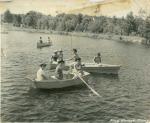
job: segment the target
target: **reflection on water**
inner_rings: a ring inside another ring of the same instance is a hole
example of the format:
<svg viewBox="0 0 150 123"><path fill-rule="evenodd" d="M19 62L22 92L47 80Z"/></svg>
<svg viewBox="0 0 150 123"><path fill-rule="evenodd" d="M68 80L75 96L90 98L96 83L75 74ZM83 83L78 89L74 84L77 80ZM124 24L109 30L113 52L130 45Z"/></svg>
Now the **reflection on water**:
<svg viewBox="0 0 150 123"><path fill-rule="evenodd" d="M127 119L150 119L150 113L149 109L150 105L150 61L150 51L149 47L139 45L118 43L114 41L98 40L82 37L77 37L53 35L35 33L19 32L10 32L6 35L2 35L2 48L6 50L6 56L1 56L2 60L2 75L1 92L2 100L1 105L2 111L1 113L3 121L39 121L43 122L50 121L89 121L106 122L112 119L116 119L120 118ZM96 53L100 51L102 55L102 63L118 64L122 65L118 76L108 75L92 75L89 80L89 84L103 97L99 98L92 94L92 92L84 86L68 88L60 90L40 90L32 88L31 82L24 77L35 74L38 69L38 65L42 62L48 62L54 50L64 48L64 55L65 59L71 56L71 48L78 48L78 49L83 61L92 61L92 60ZM49 35L53 41L53 46L40 49L36 49L36 43L41 35L45 41Z"/></svg>

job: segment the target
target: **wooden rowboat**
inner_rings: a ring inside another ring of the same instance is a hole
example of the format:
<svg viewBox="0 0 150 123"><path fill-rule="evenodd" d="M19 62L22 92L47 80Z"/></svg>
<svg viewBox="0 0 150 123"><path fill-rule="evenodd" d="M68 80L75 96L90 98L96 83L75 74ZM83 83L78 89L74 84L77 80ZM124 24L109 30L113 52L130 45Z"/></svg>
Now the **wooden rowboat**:
<svg viewBox="0 0 150 123"><path fill-rule="evenodd" d="M110 74L118 74L118 70L119 71L121 66L120 65L116 65L104 64L100 63L102 64L90 63L84 63L83 70L84 70L91 73L95 73Z"/></svg>
<svg viewBox="0 0 150 123"><path fill-rule="evenodd" d="M83 69L83 70L89 72L90 73L94 73L109 74L118 74L118 70L119 71L121 66L119 65L104 64L103 63L99 64L93 63L82 63L84 64ZM55 69L57 65L57 63L51 63L50 65L50 69ZM69 66L71 66L75 63L66 63L66 69L69 69Z"/></svg>
<svg viewBox="0 0 150 123"><path fill-rule="evenodd" d="M47 47L52 45L52 43L50 42L42 42L44 43L37 42L37 48Z"/></svg>
<svg viewBox="0 0 150 123"><path fill-rule="evenodd" d="M49 80L37 81L35 80L37 79L32 80L36 88L43 89L54 89L58 88L56 89L63 88L72 86L76 86L79 85L84 84L80 79L79 77L73 78L74 76L74 74L66 74L64 78L66 79L60 80L58 79L53 76L51 76ZM84 75L81 77L86 81L87 81L90 74L90 73L84 71Z"/></svg>

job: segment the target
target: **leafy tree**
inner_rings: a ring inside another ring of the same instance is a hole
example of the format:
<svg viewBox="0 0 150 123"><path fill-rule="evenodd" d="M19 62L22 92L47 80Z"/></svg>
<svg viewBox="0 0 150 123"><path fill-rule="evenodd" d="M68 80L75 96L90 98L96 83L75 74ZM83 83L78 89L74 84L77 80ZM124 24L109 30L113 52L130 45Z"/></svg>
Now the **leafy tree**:
<svg viewBox="0 0 150 123"><path fill-rule="evenodd" d="M16 26L20 26L21 22L22 24L22 19L21 15L14 14L13 17L13 24Z"/></svg>
<svg viewBox="0 0 150 123"><path fill-rule="evenodd" d="M75 31L82 32L84 31L84 27L83 24L77 24L75 28Z"/></svg>
<svg viewBox="0 0 150 123"><path fill-rule="evenodd" d="M42 14L40 13L38 13L34 11L32 11L28 12L25 16L24 21L25 25L29 26L27 27L37 28L37 24L38 18L39 20L42 16Z"/></svg>
<svg viewBox="0 0 150 123"><path fill-rule="evenodd" d="M149 40L150 42L150 16L146 18L144 25L144 37L147 39L145 40Z"/></svg>
<svg viewBox="0 0 150 123"><path fill-rule="evenodd" d="M64 31L66 29L65 24L65 22L61 22L63 23L58 23L57 27L56 25L56 30L59 31Z"/></svg>
<svg viewBox="0 0 150 123"><path fill-rule="evenodd" d="M77 17L78 24L80 24L82 22L83 16L82 14L78 14Z"/></svg>
<svg viewBox="0 0 150 123"><path fill-rule="evenodd" d="M9 10L6 10L4 13L4 22L11 23L13 20L13 16Z"/></svg>
<svg viewBox="0 0 150 123"><path fill-rule="evenodd" d="M51 30L55 30L56 29L57 21L56 23L56 18L51 18L51 20L50 18L48 22L49 24L49 29Z"/></svg>
<svg viewBox="0 0 150 123"><path fill-rule="evenodd" d="M131 12L127 15L126 20L126 30L128 35L132 33L132 32L136 32L136 25L134 17L132 12Z"/></svg>

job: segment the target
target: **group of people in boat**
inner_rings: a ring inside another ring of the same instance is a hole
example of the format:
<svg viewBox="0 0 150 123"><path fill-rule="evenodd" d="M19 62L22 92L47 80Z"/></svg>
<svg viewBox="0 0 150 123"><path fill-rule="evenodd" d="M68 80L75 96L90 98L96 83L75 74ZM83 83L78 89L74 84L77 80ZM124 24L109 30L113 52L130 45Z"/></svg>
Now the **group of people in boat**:
<svg viewBox="0 0 150 123"><path fill-rule="evenodd" d="M53 52L55 53L53 54L50 61L53 62L57 62L63 60L63 51L61 50L57 50Z"/></svg>
<svg viewBox="0 0 150 123"><path fill-rule="evenodd" d="M73 60L73 64L70 67L71 72L74 73L75 76L73 78L79 77L76 75L80 75L80 76L84 75L83 69L84 63L83 65L81 59L78 54L77 49L73 49L73 57L69 59L64 61L63 56L63 52L62 50L56 51L54 51L54 53L51 58L51 63L56 62L57 62L57 65L55 71L55 78L62 80L64 78L63 75L63 71L65 67L65 61L68 61ZM48 78L45 73L46 64L42 64L41 63L40 68L37 72L37 80L39 81L48 79ZM101 54L99 53L96 54L98 55L94 57L94 62L98 64L101 63Z"/></svg>
<svg viewBox="0 0 150 123"><path fill-rule="evenodd" d="M49 36L47 42L48 43L52 43L51 39L50 38ZM43 44L41 43L43 43L42 37L40 37L39 43Z"/></svg>

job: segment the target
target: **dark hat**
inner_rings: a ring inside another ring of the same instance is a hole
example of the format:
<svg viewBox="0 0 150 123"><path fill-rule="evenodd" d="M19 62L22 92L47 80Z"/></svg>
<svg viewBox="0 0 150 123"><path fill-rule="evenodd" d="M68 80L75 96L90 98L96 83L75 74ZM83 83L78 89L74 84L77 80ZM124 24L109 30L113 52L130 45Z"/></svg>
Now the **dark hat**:
<svg viewBox="0 0 150 123"><path fill-rule="evenodd" d="M73 49L74 52L77 52L77 49Z"/></svg>
<svg viewBox="0 0 150 123"><path fill-rule="evenodd" d="M40 64L40 68L41 67L43 66L44 67L46 67L46 64L44 63L42 64Z"/></svg>
<svg viewBox="0 0 150 123"><path fill-rule="evenodd" d="M81 58L76 58L75 61L81 61Z"/></svg>
<svg viewBox="0 0 150 123"><path fill-rule="evenodd" d="M62 63L66 63L62 60L58 61L58 64Z"/></svg>
<svg viewBox="0 0 150 123"><path fill-rule="evenodd" d="M101 55L99 51L97 54L97 55Z"/></svg>
<svg viewBox="0 0 150 123"><path fill-rule="evenodd" d="M55 50L54 53L57 53L58 51L59 50Z"/></svg>

